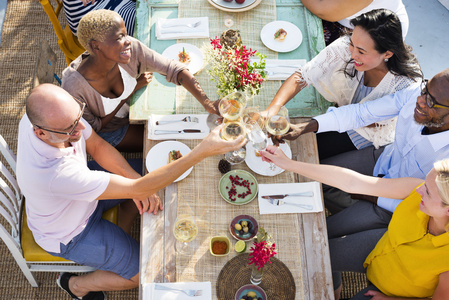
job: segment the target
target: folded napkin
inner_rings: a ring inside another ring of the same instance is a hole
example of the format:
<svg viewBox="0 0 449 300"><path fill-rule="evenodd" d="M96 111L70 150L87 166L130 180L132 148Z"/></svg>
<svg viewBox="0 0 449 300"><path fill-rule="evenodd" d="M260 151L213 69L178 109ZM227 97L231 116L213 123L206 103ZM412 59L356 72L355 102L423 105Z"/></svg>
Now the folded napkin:
<svg viewBox="0 0 449 300"><path fill-rule="evenodd" d="M275 214L298 213L312 213L319 212L323 210L322 200L320 184L317 182L309 182L305 183L296 183L274 184L259 184L258 201L259 199L259 208L260 214ZM313 192L313 197L295 196L289 196L278 200L303 205L303 207L289 204L285 204L277 206L269 203L269 202L261 196L274 195L281 195L305 192ZM310 209L306 206L311 206Z"/></svg>
<svg viewBox="0 0 449 300"><path fill-rule="evenodd" d="M187 18L169 19L165 19L159 18L156 23L156 36L158 40L180 39L195 38L209 38L209 28L208 17L199 17L197 18ZM198 22L201 23L197 26L192 28L184 25L190 24L194 24Z"/></svg>
<svg viewBox="0 0 449 300"><path fill-rule="evenodd" d="M180 139L202 139L207 136L210 130L206 123L208 114L175 114L173 115L150 115L148 122L148 139L155 140ZM179 131L185 129L198 129L202 132L194 133L178 133L160 134L156 134L155 130L170 130ZM156 125L156 121L160 121L181 120L188 116L192 118L198 118L198 123L194 122L176 122L164 124Z"/></svg>
<svg viewBox="0 0 449 300"><path fill-rule="evenodd" d="M211 282L177 282L175 283L156 283L158 285L180 289L186 290L189 289L202 290L202 296L190 297L183 293L182 292L165 290L155 290L155 283L146 284L143 285L143 291L144 299L151 300L211 300L212 298L211 286Z"/></svg>
<svg viewBox="0 0 449 300"><path fill-rule="evenodd" d="M267 80L285 80L297 70L301 67L304 66L307 61L305 59L285 60L269 59L265 59L266 63L265 70L268 76Z"/></svg>

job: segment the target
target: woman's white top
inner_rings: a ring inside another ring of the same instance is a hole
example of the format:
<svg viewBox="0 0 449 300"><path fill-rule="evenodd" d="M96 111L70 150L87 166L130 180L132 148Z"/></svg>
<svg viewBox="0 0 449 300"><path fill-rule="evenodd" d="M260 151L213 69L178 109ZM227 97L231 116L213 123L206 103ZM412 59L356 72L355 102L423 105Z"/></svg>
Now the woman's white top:
<svg viewBox="0 0 449 300"><path fill-rule="evenodd" d="M113 99L107 97L101 96L104 108L105 114L107 115L113 112L122 100L126 99L133 93L134 89L137 84L137 80L128 73L119 65L119 68L123 82L124 86L124 90L122 94L118 97ZM125 103L118 111L115 116L121 118L126 118L129 114L129 104Z"/></svg>
<svg viewBox="0 0 449 300"><path fill-rule="evenodd" d="M356 76L352 77L345 75L344 70L346 68L347 62L351 60L351 53L349 50L349 37L345 36L338 39L324 49L297 72L301 74L307 85L313 85L315 88L327 101L336 103L340 106L351 104L354 95L361 80L363 80L364 72L357 72ZM403 89L414 83L413 80L405 76L396 76L389 71L377 86L373 88L369 94L360 101L360 103L377 99ZM393 142L396 120L396 118L377 123L377 126L370 128L365 127L355 130L362 136L373 143L376 148ZM354 64L352 61L347 67L348 70L354 70Z"/></svg>
<svg viewBox="0 0 449 300"><path fill-rule="evenodd" d="M350 23L350 20L364 13L371 11L371 10L384 8L393 11L398 17L401 23L403 38L405 39L408 31L409 25L409 19L404 5L401 0L373 0L371 4L366 7L355 14L347 18L343 19L337 22L346 27L353 29L353 27Z"/></svg>

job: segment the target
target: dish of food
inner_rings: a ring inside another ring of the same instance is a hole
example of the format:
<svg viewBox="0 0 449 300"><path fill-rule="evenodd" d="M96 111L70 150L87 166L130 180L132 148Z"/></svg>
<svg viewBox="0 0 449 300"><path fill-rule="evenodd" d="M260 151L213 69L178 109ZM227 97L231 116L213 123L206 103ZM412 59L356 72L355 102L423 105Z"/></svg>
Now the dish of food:
<svg viewBox="0 0 449 300"><path fill-rule="evenodd" d="M211 5L218 9L229 12L240 12L247 11L255 7L260 4L262 0L227 0L208 0Z"/></svg>
<svg viewBox="0 0 449 300"><path fill-rule="evenodd" d="M284 41L287 35L287 32L282 28L281 28L277 30L274 36L274 39L282 42L283 41Z"/></svg>
<svg viewBox="0 0 449 300"><path fill-rule="evenodd" d="M252 145L252 143L246 143L246 154L245 161L248 167L254 172L260 175L269 176L274 176L282 173L285 170L274 165L272 166L267 162L262 161L262 157L257 154L256 151ZM287 157L292 158L292 152L289 145L285 143L279 146L284 153ZM268 139L268 145L273 145L271 139Z"/></svg>
<svg viewBox="0 0 449 300"><path fill-rule="evenodd" d="M250 173L246 171L242 170L233 170L223 175L219 182L219 190L220 194L224 200L231 204L238 205L242 205L246 204L250 202L256 197L258 190L258 186L256 178Z"/></svg>
<svg viewBox="0 0 449 300"><path fill-rule="evenodd" d="M184 63L188 65L191 61L190 53L185 50L185 47L184 47L181 49L183 50L178 53L178 61L182 63Z"/></svg>
<svg viewBox="0 0 449 300"><path fill-rule="evenodd" d="M224 236L215 236L217 237L212 237L210 241L210 253L214 256L220 257L228 255L230 251L230 241L228 237Z"/></svg>
<svg viewBox="0 0 449 300"><path fill-rule="evenodd" d="M256 220L252 217L248 215L239 215L232 220L230 224L230 232L233 237L239 240L247 241L255 237L258 231L258 224Z"/></svg>
<svg viewBox="0 0 449 300"><path fill-rule="evenodd" d="M235 300L245 299L252 300L257 300L261 299L263 300L267 300L267 298L266 294L262 288L258 286L250 284L248 284L239 288L235 295ZM243 297L246 296L246 298Z"/></svg>
<svg viewBox="0 0 449 300"><path fill-rule="evenodd" d="M257 0L233 0L229 1L225 0L211 0L218 5L226 8L235 9L239 9L250 6L252 4Z"/></svg>
<svg viewBox="0 0 449 300"><path fill-rule="evenodd" d="M192 150L186 145L180 142L176 141L165 141L157 144L151 148L146 157L146 167L149 172L153 171L171 162L169 156L172 156L173 151L178 152L181 157L185 155ZM179 181L183 179L189 175L193 168L193 166L189 169L174 181L175 182ZM179 159L180 157L176 158Z"/></svg>
<svg viewBox="0 0 449 300"><path fill-rule="evenodd" d="M285 21L276 21L266 24L262 29L260 35L262 41L265 46L270 49L274 51L281 52L289 52L294 50L300 46L303 38L300 30L297 26L292 23Z"/></svg>
<svg viewBox="0 0 449 300"><path fill-rule="evenodd" d="M176 60L186 64L192 74L196 73L203 67L204 59L203 55L199 48L191 44L185 43L179 43L168 47L163 51L162 55L167 58Z"/></svg>

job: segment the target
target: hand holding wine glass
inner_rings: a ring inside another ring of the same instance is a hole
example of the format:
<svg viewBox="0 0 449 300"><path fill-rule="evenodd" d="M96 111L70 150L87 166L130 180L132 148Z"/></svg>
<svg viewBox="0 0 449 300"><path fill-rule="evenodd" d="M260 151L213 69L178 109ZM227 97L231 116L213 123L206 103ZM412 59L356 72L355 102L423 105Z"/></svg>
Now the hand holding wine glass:
<svg viewBox="0 0 449 300"><path fill-rule="evenodd" d="M273 107L269 109L267 119L266 128L269 133L274 136L281 136L288 132L290 126L288 112L287 107L283 106L279 108Z"/></svg>

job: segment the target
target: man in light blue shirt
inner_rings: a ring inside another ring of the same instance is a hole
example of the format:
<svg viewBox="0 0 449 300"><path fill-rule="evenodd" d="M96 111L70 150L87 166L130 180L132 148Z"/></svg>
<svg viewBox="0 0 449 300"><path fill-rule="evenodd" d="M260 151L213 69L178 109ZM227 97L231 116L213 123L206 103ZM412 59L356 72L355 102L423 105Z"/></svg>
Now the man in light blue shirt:
<svg viewBox="0 0 449 300"><path fill-rule="evenodd" d="M393 144L388 145L373 165L372 176L384 176L388 178L411 177L424 178L433 166L434 161L449 157L449 69L446 69L431 79L428 83L424 82L420 87L415 85L379 99L361 104L348 105L337 108L330 108L327 113L316 117L310 121L296 125L292 124L290 132L282 138L293 139L304 133L334 131L344 132L398 116L395 132L395 139ZM342 157L347 160L352 160L350 164L355 165L355 169L360 165L373 161L373 151L354 150L347 153ZM379 198L377 204L387 210L393 211L400 200ZM333 161L332 164L348 166L346 162ZM325 199L326 204L335 199ZM345 206L342 202L341 209Z"/></svg>

